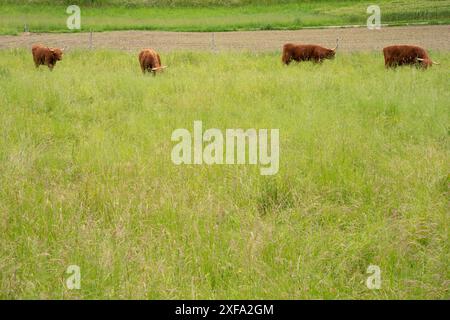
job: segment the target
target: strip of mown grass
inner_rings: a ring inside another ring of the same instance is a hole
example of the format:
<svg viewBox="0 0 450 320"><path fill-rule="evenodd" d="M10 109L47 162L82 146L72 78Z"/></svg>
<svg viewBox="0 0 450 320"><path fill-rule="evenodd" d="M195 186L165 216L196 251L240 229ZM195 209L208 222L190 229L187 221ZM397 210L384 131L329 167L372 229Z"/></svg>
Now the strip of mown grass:
<svg viewBox="0 0 450 320"><path fill-rule="evenodd" d="M366 12L367 5L364 1L345 1L291 2L273 1L266 5L249 4L226 6L216 6L202 6L188 5L174 7L160 6L144 6L139 2L132 2L130 6L114 6L109 2L80 5L82 10L81 31L140 30L195 31L267 30L274 29L297 29L305 27L315 27L335 25L365 24L368 16ZM66 28L66 20L68 16L65 11L66 6L61 4L51 5L47 3L19 4L4 3L0 6L0 34L16 34L23 31L25 24L30 32L72 32ZM382 11L382 23L389 24L416 23L430 23L435 24L450 23L450 1L386 1L382 0L378 2Z"/></svg>

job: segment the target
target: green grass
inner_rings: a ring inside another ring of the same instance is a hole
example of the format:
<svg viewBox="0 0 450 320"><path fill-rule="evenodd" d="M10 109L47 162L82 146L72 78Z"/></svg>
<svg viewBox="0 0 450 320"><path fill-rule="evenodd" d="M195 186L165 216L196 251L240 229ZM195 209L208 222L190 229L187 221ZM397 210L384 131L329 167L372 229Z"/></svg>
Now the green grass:
<svg viewBox="0 0 450 320"><path fill-rule="evenodd" d="M0 298L201 298L205 299L272 298L278 299L337 298L387 298L448 299L449 257L448 227L449 121L449 53L431 53L442 64L425 71L408 67L385 71L380 53L338 55L336 59L319 65L307 63L282 67L279 54L221 53L217 54L180 52L161 55L168 71L157 77L141 75L136 54L111 51L69 51L52 73L44 68L35 71L29 51L4 49L0 56ZM204 128L280 128L280 172L275 176L261 176L257 166L174 166L170 159L172 131L178 128L192 129L194 119L203 121ZM81 266L81 291L65 289L66 269L71 263ZM365 285L367 266L380 265L383 280L381 290L368 290Z"/></svg>
<svg viewBox="0 0 450 320"><path fill-rule="evenodd" d="M90 5L81 5L81 31L138 30L195 31L269 30L274 29L299 29L305 27L314 27L344 25L352 24L365 25L368 15L366 11L368 4L361 1L348 0L344 1L304 1L300 2L284 1L266 1L265 5L257 4L253 1L237 1L237 5L225 6L229 1L213 1L209 2L212 6L195 6L196 2L175 1L176 7L160 6L161 2L155 1L155 6L145 6L139 1L131 2L132 6L117 6L112 2ZM33 4L17 4L5 3L0 6L0 34L17 34L23 31L25 23L31 32L72 32L66 28L66 20L68 16L65 11L66 6L61 4L56 5L38 1ZM450 22L450 0L416 1L403 0L391 1L381 0L376 3L380 5L382 12L382 23L387 24L422 23L441 24Z"/></svg>

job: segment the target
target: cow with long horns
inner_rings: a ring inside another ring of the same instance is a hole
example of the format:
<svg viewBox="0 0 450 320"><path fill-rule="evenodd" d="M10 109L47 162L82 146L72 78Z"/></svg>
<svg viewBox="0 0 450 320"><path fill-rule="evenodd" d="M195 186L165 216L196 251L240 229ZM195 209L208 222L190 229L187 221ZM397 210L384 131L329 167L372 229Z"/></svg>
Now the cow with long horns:
<svg viewBox="0 0 450 320"><path fill-rule="evenodd" d="M383 48L383 52L385 61L385 68L400 66L405 65L416 65L426 69L434 64L440 64L431 60L426 50L418 46L406 45L394 45Z"/></svg>
<svg viewBox="0 0 450 320"><path fill-rule="evenodd" d="M155 76L157 72L161 72L163 69L167 67L168 66L162 66L161 61L161 59L158 53L152 49L144 49L140 52L139 56L139 60L142 72L145 74L145 72L152 72Z"/></svg>
<svg viewBox="0 0 450 320"><path fill-rule="evenodd" d="M312 61L317 63L321 63L325 59L334 59L339 44L337 38L335 48L331 49L323 47L318 45L302 44L296 44L288 43L283 46L282 62L288 66L292 60L299 62L302 61Z"/></svg>

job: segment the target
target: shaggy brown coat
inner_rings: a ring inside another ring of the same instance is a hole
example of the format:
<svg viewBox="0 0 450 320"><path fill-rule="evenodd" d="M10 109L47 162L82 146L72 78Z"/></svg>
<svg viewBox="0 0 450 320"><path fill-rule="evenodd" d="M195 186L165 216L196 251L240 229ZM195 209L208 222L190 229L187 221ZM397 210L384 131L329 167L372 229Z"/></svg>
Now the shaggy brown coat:
<svg viewBox="0 0 450 320"><path fill-rule="evenodd" d="M53 69L56 64L56 62L62 60L63 52L64 49L44 47L44 46L40 44L36 44L32 46L32 50L33 60L37 69L40 65L46 65L50 70L54 70Z"/></svg>
<svg viewBox="0 0 450 320"><path fill-rule="evenodd" d="M142 72L145 74L145 72L152 72L154 76L157 72L161 72L167 66L162 66L161 63L161 59L158 53L152 49L144 49L140 52L139 56L139 60Z"/></svg>
<svg viewBox="0 0 450 320"><path fill-rule="evenodd" d="M287 43L283 47L282 62L288 66L292 60L299 62L302 61L308 61L321 62L325 59L331 59L335 57L337 46L333 49L326 48L318 45L298 44Z"/></svg>
<svg viewBox="0 0 450 320"><path fill-rule="evenodd" d="M400 66L405 65L417 65L426 68L430 67L434 64L439 64L432 61L428 55L425 49L417 46L407 45L394 45L383 48L383 52L385 61L385 68Z"/></svg>

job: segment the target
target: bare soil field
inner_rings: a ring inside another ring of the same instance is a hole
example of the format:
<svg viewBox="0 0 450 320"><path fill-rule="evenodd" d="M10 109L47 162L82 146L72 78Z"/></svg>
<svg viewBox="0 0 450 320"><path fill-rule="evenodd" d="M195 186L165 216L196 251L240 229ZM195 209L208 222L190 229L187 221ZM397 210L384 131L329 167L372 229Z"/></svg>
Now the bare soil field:
<svg viewBox="0 0 450 320"><path fill-rule="evenodd" d="M278 51L285 42L315 43L330 47L335 45L336 38L340 38L340 49L347 52L380 50L385 46L396 43L403 44L417 44L432 50L445 51L450 51L450 25L435 26L386 27L379 30L372 30L352 27L344 28L308 29L289 31L253 31L208 33L188 32L123 31L92 33L92 43L90 33L47 33L43 34L33 33L24 34L17 36L0 36L0 49L15 48L30 48L33 43L41 43L51 46L64 47L68 49L85 48L115 49L133 51L143 48L150 47L163 51L182 50L236 50L263 51Z"/></svg>

